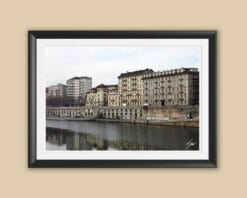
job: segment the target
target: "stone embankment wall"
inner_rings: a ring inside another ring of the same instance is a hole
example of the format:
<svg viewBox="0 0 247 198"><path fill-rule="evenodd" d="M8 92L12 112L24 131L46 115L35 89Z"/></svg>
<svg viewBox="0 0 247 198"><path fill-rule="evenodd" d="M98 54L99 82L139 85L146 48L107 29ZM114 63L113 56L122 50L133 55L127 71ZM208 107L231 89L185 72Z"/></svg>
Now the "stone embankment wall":
<svg viewBox="0 0 247 198"><path fill-rule="evenodd" d="M46 107L46 115L48 119L73 120L94 120L105 121L128 122L138 123L167 125L178 126L193 126L198 127L199 121L199 106L174 107L161 108L149 107L124 107L96 107L92 108L88 107Z"/></svg>
<svg viewBox="0 0 247 198"><path fill-rule="evenodd" d="M164 108L148 108L146 111L146 118L149 120L179 120L194 119L198 119L199 117L199 107L197 106L187 106L189 107Z"/></svg>

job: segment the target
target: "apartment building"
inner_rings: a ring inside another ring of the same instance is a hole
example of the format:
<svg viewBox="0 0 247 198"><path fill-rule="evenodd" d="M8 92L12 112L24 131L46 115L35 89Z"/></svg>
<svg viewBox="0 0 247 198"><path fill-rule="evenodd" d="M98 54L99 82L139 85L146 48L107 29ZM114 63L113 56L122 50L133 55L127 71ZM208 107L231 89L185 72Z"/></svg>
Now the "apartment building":
<svg viewBox="0 0 247 198"><path fill-rule="evenodd" d="M62 84L56 84L58 85L53 85L46 88L46 91L47 97L64 97L66 94L66 86Z"/></svg>
<svg viewBox="0 0 247 198"><path fill-rule="evenodd" d="M108 92L108 106L119 106L119 100L118 89L118 85L109 85L107 86Z"/></svg>
<svg viewBox="0 0 247 198"><path fill-rule="evenodd" d="M86 106L92 107L101 106L107 106L108 102L107 104L108 95L107 97L108 87L106 86L107 85L101 84L97 86L96 87L89 90L86 95Z"/></svg>
<svg viewBox="0 0 247 198"><path fill-rule="evenodd" d="M199 104L199 72L197 68L182 68L173 70L144 74L142 78L143 82L143 104L148 106L160 106L158 107L167 106L179 106L194 105Z"/></svg>
<svg viewBox="0 0 247 198"><path fill-rule="evenodd" d="M118 85L119 101L119 105L122 106L142 106L143 104L143 81L142 79L144 76L145 75L154 73L152 69L144 69L146 70L141 70L130 72L123 73L119 76L118 77Z"/></svg>

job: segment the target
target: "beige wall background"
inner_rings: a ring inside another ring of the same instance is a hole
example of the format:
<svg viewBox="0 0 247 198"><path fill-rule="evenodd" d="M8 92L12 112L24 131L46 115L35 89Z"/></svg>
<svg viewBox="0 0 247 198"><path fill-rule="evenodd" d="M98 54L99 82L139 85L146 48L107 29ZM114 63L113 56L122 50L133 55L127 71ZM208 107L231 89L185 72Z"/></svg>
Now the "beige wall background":
<svg viewBox="0 0 247 198"><path fill-rule="evenodd" d="M199 0L173 1L158 0L146 1L141 0L135 1L127 0L123 1L111 0L98 1L74 0L67 1L57 0L44 0L40 1L28 0L17 1L7 0L0 0L0 24L1 30L0 34L1 96L1 121L0 152L1 156L0 171L0 197L121 197L234 197L246 197L246 168L247 164L246 151L247 130L244 126L246 107L246 54L247 34L246 21L247 15L245 1L236 0L232 1ZM69 30L77 29L84 30L123 30L203 30L214 29L218 30L218 165L218 169L27 169L27 43L27 31L32 29L58 30L62 29Z"/></svg>

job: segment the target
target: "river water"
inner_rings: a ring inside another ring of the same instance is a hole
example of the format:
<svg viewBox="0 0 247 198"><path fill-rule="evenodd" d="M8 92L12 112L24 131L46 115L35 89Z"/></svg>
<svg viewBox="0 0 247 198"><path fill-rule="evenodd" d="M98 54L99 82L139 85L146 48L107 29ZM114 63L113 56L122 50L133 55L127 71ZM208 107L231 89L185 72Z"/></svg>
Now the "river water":
<svg viewBox="0 0 247 198"><path fill-rule="evenodd" d="M67 121L47 120L46 125L46 146L47 150L198 150L199 128L181 127L176 127L152 125L125 123L102 122L92 121Z"/></svg>

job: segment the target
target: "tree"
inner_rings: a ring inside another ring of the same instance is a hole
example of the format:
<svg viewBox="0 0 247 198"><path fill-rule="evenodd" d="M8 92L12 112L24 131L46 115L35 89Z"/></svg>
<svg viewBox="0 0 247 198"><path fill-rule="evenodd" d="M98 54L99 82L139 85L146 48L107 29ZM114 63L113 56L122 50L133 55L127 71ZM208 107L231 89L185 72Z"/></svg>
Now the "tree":
<svg viewBox="0 0 247 198"><path fill-rule="evenodd" d="M64 97L47 97L46 100L46 105L49 106L72 106L76 105L76 99L75 101L74 97L66 96Z"/></svg>
<svg viewBox="0 0 247 198"><path fill-rule="evenodd" d="M62 106L63 101L62 97L47 97L46 100L46 105L49 106Z"/></svg>
<svg viewBox="0 0 247 198"><path fill-rule="evenodd" d="M62 107L63 106L72 106L76 105L76 101L74 97L70 96L67 96L63 97Z"/></svg>

